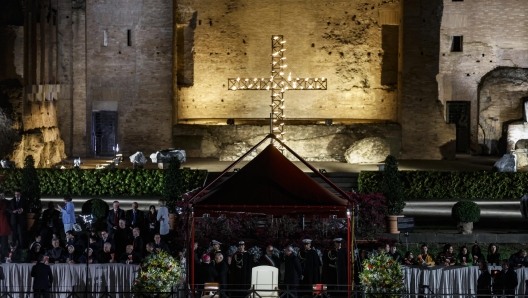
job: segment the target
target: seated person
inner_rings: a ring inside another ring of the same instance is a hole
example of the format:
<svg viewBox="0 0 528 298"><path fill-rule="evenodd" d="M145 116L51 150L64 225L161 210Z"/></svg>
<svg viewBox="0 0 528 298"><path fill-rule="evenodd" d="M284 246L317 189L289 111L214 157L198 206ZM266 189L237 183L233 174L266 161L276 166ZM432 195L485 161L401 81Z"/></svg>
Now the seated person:
<svg viewBox="0 0 528 298"><path fill-rule="evenodd" d="M6 264L7 263L23 263L22 254L22 250L18 247L18 243L16 242L11 242L13 241L9 242L9 249L4 252L4 256Z"/></svg>
<svg viewBox="0 0 528 298"><path fill-rule="evenodd" d="M90 236L89 241L89 248L91 248L96 255L100 250L102 250L102 246L100 246L100 243L98 237L92 236Z"/></svg>
<svg viewBox="0 0 528 298"><path fill-rule="evenodd" d="M513 268L517 267L521 267L526 264L527 260L526 255L527 257L527 253L526 250L522 249L516 253L511 255L509 259L509 266Z"/></svg>
<svg viewBox="0 0 528 298"><path fill-rule="evenodd" d="M60 263L63 258L66 252L61 246L60 248L60 243L58 238L53 238L52 241L52 249L48 250L45 255L49 257L49 263Z"/></svg>
<svg viewBox="0 0 528 298"><path fill-rule="evenodd" d="M36 235L34 238L34 240L31 244L30 243L29 250L32 250L33 246L38 243L38 244L42 246L41 239L42 239L40 235Z"/></svg>
<svg viewBox="0 0 528 298"><path fill-rule="evenodd" d="M67 241L66 243L66 247L70 246L70 245L74 246L75 250L78 251L84 251L85 247L85 242L80 239L76 239L75 234L74 236L73 231L70 230L65 233Z"/></svg>
<svg viewBox="0 0 528 298"><path fill-rule="evenodd" d="M411 251L407 251L405 254L405 258L402 261L402 265L415 265L415 262L413 254Z"/></svg>
<svg viewBox="0 0 528 298"><path fill-rule="evenodd" d="M471 253L473 257L473 264L474 266L478 266L480 262L481 261L485 261L485 259L481 251L480 245L476 244L474 245L473 245Z"/></svg>
<svg viewBox="0 0 528 298"><path fill-rule="evenodd" d="M125 253L123 253L120 259L120 263L125 264L139 264L141 261L141 257L139 253L134 251L133 248L134 248L133 245L128 245L127 244Z"/></svg>
<svg viewBox="0 0 528 298"><path fill-rule="evenodd" d="M401 263L402 259L402 258L401 254L397 251L397 247L396 244L392 244L390 247L390 251L389 254L395 262Z"/></svg>
<svg viewBox="0 0 528 298"><path fill-rule="evenodd" d="M145 253L145 258L151 255L156 253L155 249L154 251L155 245L155 243L153 242L149 242L151 243L147 243Z"/></svg>
<svg viewBox="0 0 528 298"><path fill-rule="evenodd" d="M456 255L455 257L453 246L448 243L444 245L444 249L443 250L438 256L436 262L437 265L446 266L452 266L456 264Z"/></svg>
<svg viewBox="0 0 528 298"><path fill-rule="evenodd" d="M94 254L94 252L92 248L88 248L84 251L86 252L78 259L78 263L82 263L84 264L88 263L90 264L94 264L98 263L97 257Z"/></svg>
<svg viewBox="0 0 528 298"><path fill-rule="evenodd" d="M487 261L490 266L495 266L493 265L499 266L501 263L501 256L498 250L498 248L497 244L493 243L491 243L488 247Z"/></svg>
<svg viewBox="0 0 528 298"><path fill-rule="evenodd" d="M471 254L468 250L466 246L462 246L457 257L457 265L466 266L471 266L473 262L473 258Z"/></svg>
<svg viewBox="0 0 528 298"><path fill-rule="evenodd" d="M157 252L164 251L168 253L169 254L171 253L169 248L167 244L165 242L161 241L161 237L159 233L156 233L154 237L155 243L154 241L155 249Z"/></svg>
<svg viewBox="0 0 528 298"><path fill-rule="evenodd" d="M70 264L74 264L78 262L79 254L76 250L74 245L68 245L67 250L63 257L63 262L66 263Z"/></svg>
<svg viewBox="0 0 528 298"><path fill-rule="evenodd" d="M37 242L32 245L32 249L28 252L27 261L29 263L37 263L41 254L42 256L44 253L43 248L42 250L41 244Z"/></svg>
<svg viewBox="0 0 528 298"><path fill-rule="evenodd" d="M433 255L429 253L428 252L428 247L426 244L422 244L421 248L422 250L422 252L418 257L416 262L417 264L426 266L428 265L430 266L435 265L435 260Z"/></svg>
<svg viewBox="0 0 528 298"><path fill-rule="evenodd" d="M107 242L106 242L103 247L103 249L98 255L98 262L102 264L111 263L116 263L114 254L111 250L112 246L111 243Z"/></svg>

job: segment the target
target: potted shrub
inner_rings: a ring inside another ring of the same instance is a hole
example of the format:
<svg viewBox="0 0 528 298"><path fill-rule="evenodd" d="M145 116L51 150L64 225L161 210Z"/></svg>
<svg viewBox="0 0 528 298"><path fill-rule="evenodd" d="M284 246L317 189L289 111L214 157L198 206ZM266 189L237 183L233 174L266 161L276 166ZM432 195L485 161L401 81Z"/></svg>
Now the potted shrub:
<svg viewBox="0 0 528 298"><path fill-rule="evenodd" d="M40 213L42 209L40 197L41 195L40 182L36 171L34 165L34 159L32 155L29 155L25 157L24 167L22 171L21 188L21 196L27 200L29 209L27 213L27 224L28 230L31 230L36 220L40 217Z"/></svg>
<svg viewBox="0 0 528 298"><path fill-rule="evenodd" d="M176 209L178 203L182 197L182 175L180 167L180 162L177 157L172 157L170 160L169 166L165 173L164 181L163 196L166 202L166 205L169 211L169 219L170 229L174 230L175 225Z"/></svg>
<svg viewBox="0 0 528 298"><path fill-rule="evenodd" d="M452 209L452 216L457 222L457 226L461 234L472 234L473 227L473 223L479 221L480 217L480 208L476 203L472 201L468 201L464 200L465 201L460 201L455 204Z"/></svg>
<svg viewBox="0 0 528 298"><path fill-rule="evenodd" d="M386 199L387 205L387 233L399 234L397 227L397 217L403 217L402 213L405 206L401 182L399 176L397 159L394 156L388 155L385 160L381 190L382 193Z"/></svg>

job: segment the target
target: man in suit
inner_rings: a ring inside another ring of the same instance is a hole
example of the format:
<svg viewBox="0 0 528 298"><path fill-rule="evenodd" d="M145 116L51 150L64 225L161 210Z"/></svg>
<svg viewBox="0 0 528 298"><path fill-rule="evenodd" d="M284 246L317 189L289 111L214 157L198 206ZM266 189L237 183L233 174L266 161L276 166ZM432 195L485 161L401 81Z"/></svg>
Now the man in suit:
<svg viewBox="0 0 528 298"><path fill-rule="evenodd" d="M286 295L287 297L291 296L295 298L297 297L297 290L299 285L299 281L303 279L302 273L303 273L302 269L301 264L298 258L295 254L292 247L290 245L284 249L285 255L285 273L284 282L287 286L289 291L290 291L290 295Z"/></svg>
<svg viewBox="0 0 528 298"><path fill-rule="evenodd" d="M13 241L9 243L10 248L4 252L4 255L6 263L23 263L25 260L22 259L22 251L19 247L17 243Z"/></svg>
<svg viewBox="0 0 528 298"><path fill-rule="evenodd" d="M119 221L119 227L115 230L113 238L115 243L114 253L115 252L117 257L119 257L125 252L126 248L127 245L131 242L132 234L130 230L126 227L126 221L123 219Z"/></svg>
<svg viewBox="0 0 528 298"><path fill-rule="evenodd" d="M140 257L143 257L144 243L142 238L140 235L140 229L139 227L135 227L132 231L132 241L133 251L140 255Z"/></svg>
<svg viewBox="0 0 528 298"><path fill-rule="evenodd" d="M168 253L169 254L171 253L169 248L167 244L161 241L161 235L158 233L156 233L154 237L155 243L154 241L155 247L154 249L158 252L163 251L164 251Z"/></svg>
<svg viewBox="0 0 528 298"><path fill-rule="evenodd" d="M141 261L141 255L133 250L135 248L131 245L127 245L126 247L126 251L122 254L120 259L120 263L125 264L139 264Z"/></svg>
<svg viewBox="0 0 528 298"><path fill-rule="evenodd" d="M45 247L48 248L52 238L52 234L58 234L60 230L60 213L57 209L56 211L54 202L50 201L48 203L48 209L44 210L42 217L42 228L40 234L41 237Z"/></svg>
<svg viewBox="0 0 528 298"><path fill-rule="evenodd" d="M224 260L223 256L220 252L215 255L215 264L214 266L216 270L217 274L216 281L218 282L219 286L220 297L223 298L227 297L226 294L227 286L228 270L228 266Z"/></svg>
<svg viewBox="0 0 528 298"><path fill-rule="evenodd" d="M280 260L278 256L273 254L274 250L274 249L273 245L268 245L266 248L266 253L259 259L258 264L259 265L273 266L279 269L280 267Z"/></svg>
<svg viewBox="0 0 528 298"><path fill-rule="evenodd" d="M53 248L47 251L46 254L50 259L50 262L55 263L59 263L63 258L66 253L66 252L61 246L60 248L60 243L58 238L53 238L52 240L52 244Z"/></svg>
<svg viewBox="0 0 528 298"><path fill-rule="evenodd" d="M132 209L127 211L126 214L126 225L131 229L138 227L141 229L144 229L144 222L145 220L144 213L138 209L139 206L137 202L133 202L132 205Z"/></svg>
<svg viewBox="0 0 528 298"><path fill-rule="evenodd" d="M101 238L100 238L98 246L99 246L100 250L102 250L105 244L106 243L110 243L112 250L116 249L115 248L115 243L113 239L111 239L108 232L103 230L103 231L99 232L101 233Z"/></svg>
<svg viewBox="0 0 528 298"><path fill-rule="evenodd" d="M25 247L24 234L27 230L27 218L26 214L28 210L27 203L25 199L21 198L21 191L16 189L14 198L10 202L8 206L8 211L10 214L10 222L12 230L12 241L17 242L21 247Z"/></svg>
<svg viewBox="0 0 528 298"><path fill-rule="evenodd" d="M34 297L37 298L42 297L47 298L51 297L49 291L53 282L53 275L51 269L49 265L47 265L46 258L43 254L39 258L39 262L32 267L31 273L31 277L33 277L33 285Z"/></svg>
<svg viewBox="0 0 528 298"><path fill-rule="evenodd" d="M125 219L125 214L124 210L120 209L119 205L119 201L114 201L113 204L113 209L110 210L107 217L107 229L110 236L111 238L119 226L119 220L123 219L124 221Z"/></svg>
<svg viewBox="0 0 528 298"><path fill-rule="evenodd" d="M515 294L515 290L518 284L517 275L513 268L509 268L509 260L506 259L502 261L502 269L500 273L495 277L494 288L494 292L500 295L504 294L508 298L513 298Z"/></svg>
<svg viewBox="0 0 528 298"><path fill-rule="evenodd" d="M76 239L74 233L73 235L73 231L70 230L65 232L66 238L66 248L71 245L72 246L74 246L75 250L79 252L80 252L84 251L85 247L85 243L80 239Z"/></svg>
<svg viewBox="0 0 528 298"><path fill-rule="evenodd" d="M103 251L100 252L98 256L98 263L104 264L109 263L116 263L115 259L115 255L111 250L111 244L106 242L103 248Z"/></svg>

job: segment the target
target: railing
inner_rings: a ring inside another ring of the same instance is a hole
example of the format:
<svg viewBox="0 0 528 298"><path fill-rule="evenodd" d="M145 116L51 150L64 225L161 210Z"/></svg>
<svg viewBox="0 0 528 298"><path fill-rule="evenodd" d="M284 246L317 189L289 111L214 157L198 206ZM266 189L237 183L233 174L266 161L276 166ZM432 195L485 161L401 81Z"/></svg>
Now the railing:
<svg viewBox="0 0 528 298"><path fill-rule="evenodd" d="M298 287L289 285L282 285L280 289L262 289L260 285L249 290L238 289L232 288L236 285L228 285L228 289L222 289L215 291L204 291L202 285L198 285L196 289L182 289L174 288L169 292L146 292L138 293L127 290L118 290L90 291L85 288L64 289L59 286L60 290L48 291L50 297L57 298L137 298L141 297L178 298L302 298L387 298L499 298L528 298L526 294L517 294L500 291L493 294L475 294L467 293L445 294L436 294L426 289L417 294L401 293L366 293L360 290L348 290L346 286L340 285L327 285L327 290L313 290L302 286ZM9 289L2 285L0 289L0 298L26 298L33 297L34 293L33 289L28 287L24 288L21 287Z"/></svg>

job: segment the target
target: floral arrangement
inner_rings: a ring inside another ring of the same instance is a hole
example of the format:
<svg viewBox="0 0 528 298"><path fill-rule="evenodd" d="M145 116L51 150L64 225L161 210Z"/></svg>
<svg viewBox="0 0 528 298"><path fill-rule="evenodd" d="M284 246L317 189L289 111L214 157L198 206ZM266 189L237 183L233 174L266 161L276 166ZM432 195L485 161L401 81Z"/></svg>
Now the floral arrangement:
<svg viewBox="0 0 528 298"><path fill-rule="evenodd" d="M391 297L401 297L401 295L404 291L403 274L400 264L396 262L387 254L380 254L371 256L363 262L364 269L360 274L360 280L364 288L366 294L370 297L384 297L382 298Z"/></svg>
<svg viewBox="0 0 528 298"><path fill-rule="evenodd" d="M249 253L255 257L253 258L259 259L262 255L262 251L260 247L256 246L249 248L248 251Z"/></svg>
<svg viewBox="0 0 528 298"><path fill-rule="evenodd" d="M233 256L238 250L239 249L235 246L230 246L227 253L228 256Z"/></svg>
<svg viewBox="0 0 528 298"><path fill-rule="evenodd" d="M173 286L179 285L182 281L183 275L183 271L178 261L162 250L160 253L152 254L143 260L137 279L135 279L132 289L136 296L134 297L169 297Z"/></svg>

